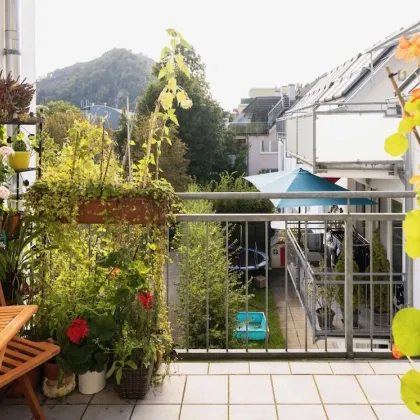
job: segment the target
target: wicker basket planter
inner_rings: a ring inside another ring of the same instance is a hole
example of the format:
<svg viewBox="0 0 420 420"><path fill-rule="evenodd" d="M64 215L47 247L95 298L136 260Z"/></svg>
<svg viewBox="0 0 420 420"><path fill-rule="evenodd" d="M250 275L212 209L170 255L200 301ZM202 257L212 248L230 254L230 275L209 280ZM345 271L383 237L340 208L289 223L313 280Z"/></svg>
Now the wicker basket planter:
<svg viewBox="0 0 420 420"><path fill-rule="evenodd" d="M120 199L96 199L80 201L77 220L78 224L102 224L109 223L114 224L119 223L138 224L145 225L149 223L160 225L164 223L165 219L165 214L162 208L152 200L141 198L124 198ZM65 223L66 219L61 221Z"/></svg>
<svg viewBox="0 0 420 420"><path fill-rule="evenodd" d="M142 366L135 370L130 368L124 368L121 381L119 387L119 394L120 398L125 399L144 399L151 385L154 364L153 360L148 367Z"/></svg>

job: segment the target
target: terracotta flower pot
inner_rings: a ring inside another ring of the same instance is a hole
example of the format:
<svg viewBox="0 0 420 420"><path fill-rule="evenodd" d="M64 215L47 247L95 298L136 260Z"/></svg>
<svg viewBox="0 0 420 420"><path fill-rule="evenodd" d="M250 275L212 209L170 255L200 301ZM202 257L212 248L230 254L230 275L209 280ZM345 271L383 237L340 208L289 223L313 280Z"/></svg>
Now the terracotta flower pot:
<svg viewBox="0 0 420 420"><path fill-rule="evenodd" d="M165 217L163 209L150 199L138 198L124 198L122 199L109 199L105 200L97 199L87 200L79 202L79 208L77 222L81 224L94 224L115 223L144 224L152 223L160 225L164 223ZM66 219L61 221L65 223Z"/></svg>
<svg viewBox="0 0 420 420"><path fill-rule="evenodd" d="M76 385L75 373L68 372L64 373L64 377L60 384L59 381L59 366L54 363L44 363L44 369L43 392L46 397L51 398L59 398L69 394L75 389Z"/></svg>

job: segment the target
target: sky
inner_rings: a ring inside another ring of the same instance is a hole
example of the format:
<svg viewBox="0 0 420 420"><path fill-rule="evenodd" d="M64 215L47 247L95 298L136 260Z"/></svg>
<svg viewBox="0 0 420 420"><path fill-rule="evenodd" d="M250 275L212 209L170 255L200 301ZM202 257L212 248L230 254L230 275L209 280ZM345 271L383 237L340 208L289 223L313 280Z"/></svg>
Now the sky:
<svg viewBox="0 0 420 420"><path fill-rule="evenodd" d="M165 29L173 28L180 32L194 46L204 62L214 98L226 109L232 109L240 103L240 98L248 96L249 89L253 87L270 87L309 82L366 49L402 27L414 23L415 18L403 13L396 13L396 4L387 0L291 0L214 0L207 2L196 0L117 0L36 0L36 60L38 78L56 69L93 59L113 48L126 48L136 53L140 52L158 60L161 49L168 41Z"/></svg>

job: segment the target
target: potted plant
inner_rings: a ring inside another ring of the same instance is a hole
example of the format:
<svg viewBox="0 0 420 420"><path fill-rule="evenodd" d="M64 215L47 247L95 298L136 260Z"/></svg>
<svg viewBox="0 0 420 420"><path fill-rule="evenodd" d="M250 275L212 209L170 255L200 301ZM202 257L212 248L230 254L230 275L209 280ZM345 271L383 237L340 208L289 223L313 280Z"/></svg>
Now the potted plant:
<svg viewBox="0 0 420 420"><path fill-rule="evenodd" d="M6 77L2 77L2 71L0 71L0 119L8 122L12 122L12 120L23 121L28 117L29 110L35 91L33 85L25 82L25 79L21 82L19 81L20 77L15 80L12 76L10 71Z"/></svg>
<svg viewBox="0 0 420 420"><path fill-rule="evenodd" d="M133 170L127 179L115 163L115 143L110 138L104 127L94 127L87 121L77 122L68 132L68 144L64 146L55 166L43 171L43 178L32 185L26 195L27 204L45 219L89 224L120 223L164 225L167 215L173 212L177 199L173 189L167 181L160 179L160 156L163 142L171 144L170 133L170 125L179 126L175 108L190 109L193 103L183 88L177 84L177 73L184 73L188 78L191 72L180 51L181 47L188 49L189 44L179 33L169 28L166 33L171 37L170 44L161 51L161 66L158 77L164 81L162 89L155 102L155 108L151 115L147 138L143 146L144 151L142 159L132 165Z"/></svg>
<svg viewBox="0 0 420 420"><path fill-rule="evenodd" d="M150 277L151 273L149 268L138 254L140 250L136 249L132 257L130 250L122 249L108 255L101 265L110 269L110 276L113 285L114 295L111 300L115 306L114 318L117 324L117 333L115 337L115 350L114 361L106 377L115 376L121 398L128 398L143 399L150 387L154 363L157 357L160 339L159 335L156 302L151 291Z"/></svg>
<svg viewBox="0 0 420 420"><path fill-rule="evenodd" d="M119 392L120 398L137 399L144 399L151 385L154 365L157 357L158 345L159 338L157 328L157 319L156 312L153 306L153 297L149 291L138 294L138 299L130 305L131 312L121 329L116 344L114 361L106 376L109 377L115 374Z"/></svg>
<svg viewBox="0 0 420 420"><path fill-rule="evenodd" d="M315 276L316 284L309 284L309 292L315 299L317 303L316 316L317 314L318 323L320 328L329 330L333 328L333 323L335 315L335 312L332 308L332 304L336 301L337 295L337 286L328 282L323 284L324 279L323 276L317 275ZM323 271L324 267L324 262L322 259L319 264L319 271ZM328 281L328 277L324 280Z"/></svg>
<svg viewBox="0 0 420 420"><path fill-rule="evenodd" d="M352 303L353 313L353 326L358 328L359 322L359 305L364 302L366 294L364 285L353 285ZM343 318L341 319L344 324L345 312L344 308L345 304L345 284L339 284L336 289L337 293L336 299L338 304L340 307ZM345 249L343 245L340 254L335 267L335 271L339 273L345 273ZM355 260L353 260L353 273L359 273L359 268ZM344 275L334 276L335 280L343 282L345 281Z"/></svg>
<svg viewBox="0 0 420 420"><path fill-rule="evenodd" d="M10 167L17 171L23 171L28 169L30 161L30 151L28 150L28 146L24 138L24 132L18 131L16 135L12 137L12 146L14 153L9 155L8 160Z"/></svg>
<svg viewBox="0 0 420 420"><path fill-rule="evenodd" d="M371 244L372 250L372 257L371 266L367 267L366 273L370 272L372 266L372 273L384 273L384 275L373 275L373 296L369 296L368 301L368 308L370 308L371 299L373 299L373 303L374 313L370 315L373 316L373 321L376 326L383 327L389 327L390 323L390 263L387 257L386 250L382 243L380 236L380 230L378 227L374 232Z"/></svg>
<svg viewBox="0 0 420 420"><path fill-rule="evenodd" d="M24 299L32 300L34 292L33 278L31 277L30 273L37 269L40 263L40 254L47 250L51 250L52 246L34 246L35 241L41 237L45 231L37 222L37 218L26 216L20 219L20 224L14 229L13 236L9 234L5 233L2 239L0 250L0 277L6 301L13 304L22 304ZM7 227L9 218L14 218L15 215L6 215L2 225Z"/></svg>
<svg viewBox="0 0 420 420"><path fill-rule="evenodd" d="M110 355L109 344L116 330L116 324L113 318L110 314L100 314L91 307L83 315L77 318L73 319L66 332L66 338L61 348L61 354L57 356L59 363L64 370L78 375L78 388L80 393L85 394L93 394L102 390L106 385L106 375L107 365Z"/></svg>

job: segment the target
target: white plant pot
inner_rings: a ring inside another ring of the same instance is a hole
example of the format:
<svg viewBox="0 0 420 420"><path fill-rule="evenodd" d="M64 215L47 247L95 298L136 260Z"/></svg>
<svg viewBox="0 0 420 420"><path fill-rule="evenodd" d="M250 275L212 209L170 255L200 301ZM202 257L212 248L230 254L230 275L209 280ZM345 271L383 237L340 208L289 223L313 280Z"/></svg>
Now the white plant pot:
<svg viewBox="0 0 420 420"><path fill-rule="evenodd" d="M97 393L104 389L106 385L106 366L103 371L98 373L99 372L93 372L89 371L86 373L78 376L78 389L81 394L85 394L89 395Z"/></svg>

